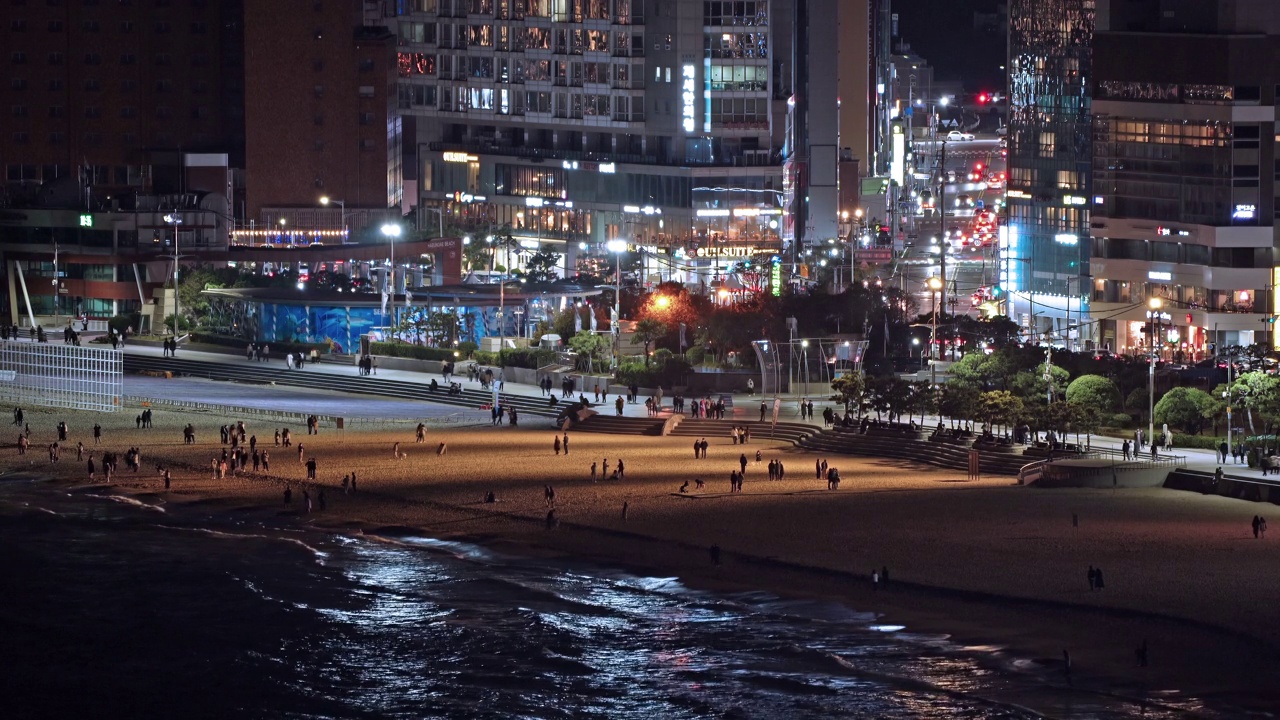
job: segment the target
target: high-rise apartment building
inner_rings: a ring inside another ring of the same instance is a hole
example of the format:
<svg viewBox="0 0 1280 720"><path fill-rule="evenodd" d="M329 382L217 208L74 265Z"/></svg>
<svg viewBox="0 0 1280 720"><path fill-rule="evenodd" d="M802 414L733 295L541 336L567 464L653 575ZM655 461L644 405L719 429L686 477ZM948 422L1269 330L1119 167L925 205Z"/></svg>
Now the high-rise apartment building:
<svg viewBox="0 0 1280 720"><path fill-rule="evenodd" d="M790 100L794 104L794 43L797 8L792 0L678 2L674 0L411 0L393 7L399 40L399 109L416 136L416 177L421 228L441 224L476 230L507 223L527 249L549 243L566 255L566 270L572 272L580 255L599 255L607 240L617 239L719 267L761 254L778 253L795 234L782 169ZM696 280L659 262L645 276ZM831 183L834 188L838 138L834 122L830 134ZM837 106L834 87L812 100ZM822 210L834 228L836 206ZM812 22L834 27L825 13Z"/></svg>
<svg viewBox="0 0 1280 720"><path fill-rule="evenodd" d="M243 68L242 6L240 0L26 0L6 3L0 26L0 114L0 167L4 168L2 201L12 205L33 202L40 188L65 178L84 203L86 193L103 200L109 195L150 191L154 182L150 151L215 152L229 154L233 165L243 160Z"/></svg>
<svg viewBox="0 0 1280 720"><path fill-rule="evenodd" d="M1092 240L1092 301L1099 342L1121 352L1147 351L1153 341L1170 360L1210 354L1209 342L1224 346L1275 341L1273 319L1277 316L1275 258L1280 166L1277 162L1277 96L1280 92L1280 9L1267 0L1221 0L1195 3L1167 0L1157 3L1100 3L1094 49ZM1148 300L1159 298L1161 322L1147 324Z"/></svg>
<svg viewBox="0 0 1280 720"><path fill-rule="evenodd" d="M1089 279L1089 226L1092 155L1091 97L1093 77L1093 43L1096 0L1011 0L1009 7L1008 118L1008 221L1003 246L1002 284L1007 294L1010 315L1037 333L1047 332L1055 342L1073 345L1081 339L1069 319L1086 314Z"/></svg>
<svg viewBox="0 0 1280 720"><path fill-rule="evenodd" d="M330 0L296 3L273 0L247 0L245 41L247 158L246 173L247 218L268 229L254 229L250 233L364 230L390 216L388 210L403 202L402 125L396 106L396 39L379 13L367 14L362 0Z"/></svg>

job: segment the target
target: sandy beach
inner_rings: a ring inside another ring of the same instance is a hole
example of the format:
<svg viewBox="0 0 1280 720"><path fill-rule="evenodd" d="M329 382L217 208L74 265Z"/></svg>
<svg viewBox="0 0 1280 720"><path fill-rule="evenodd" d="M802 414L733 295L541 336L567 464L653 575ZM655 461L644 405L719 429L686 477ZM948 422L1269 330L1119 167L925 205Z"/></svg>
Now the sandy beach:
<svg viewBox="0 0 1280 720"><path fill-rule="evenodd" d="M1014 485L1010 477L967 482L962 473L875 459L828 457L845 481L837 492L815 477L816 456L756 439L745 448L711 436L708 458L695 460L690 439L570 434L570 453L556 456L551 429L428 426L426 444L415 444L412 423L307 436L305 427L291 427L295 448L273 447L274 424L245 423L271 455L271 472L214 480L208 462L221 452L218 427L238 418L155 411L154 430L134 428L135 409L110 416L26 408L32 448L18 456L12 428L2 464L7 472L22 472L57 479L61 488L88 484L84 462L76 462L76 441L100 455L136 446L142 450L142 471L114 475L112 492L162 499L170 511L284 518L321 528L348 532L418 532L433 537L467 538L516 553L558 553L709 586L836 598L850 606L884 613L884 619L916 630L949 633L959 642L1006 647L1009 653L1055 667L1069 648L1076 686L1126 694L1171 690L1238 701L1252 707L1280 706L1275 687L1280 628L1273 599L1280 595L1280 537L1254 539L1249 520L1271 507L1168 490L1038 490ZM590 464L626 462L625 480L590 481ZM46 446L55 439L55 423L65 419L72 428L58 463L49 463ZM728 477L743 451L749 456L743 493L730 494ZM318 461L318 484L306 487L296 444ZM545 485L555 488L558 529L546 530ZM316 496L323 487L328 508L301 512L302 488ZM1085 570L1092 564L1105 572L1106 590L1090 591ZM766 462L780 458L786 464L786 481L767 481ZM1150 667L1137 668L1133 650L1145 639L1150 647ZM356 495L343 495L341 477L359 473ZM194 423L197 445L183 445L181 426ZM874 587L867 575L887 567L891 581ZM170 467L174 486L167 492L155 466ZM92 424L103 424L103 446L92 449ZM723 547L723 564L713 567L709 546ZM293 486L293 505L283 505L284 487Z"/></svg>

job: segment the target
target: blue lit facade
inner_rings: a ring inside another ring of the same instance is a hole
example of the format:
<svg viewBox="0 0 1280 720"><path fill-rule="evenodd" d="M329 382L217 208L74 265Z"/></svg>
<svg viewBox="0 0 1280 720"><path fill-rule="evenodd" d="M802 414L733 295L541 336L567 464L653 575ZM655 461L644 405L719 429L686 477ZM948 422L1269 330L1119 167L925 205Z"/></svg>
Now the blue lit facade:
<svg viewBox="0 0 1280 720"><path fill-rule="evenodd" d="M1021 324L1049 335L1052 342L1074 346L1087 340L1069 328L1088 313L1092 152L1091 85L1095 0L1011 0L1009 15L1008 227L1002 272L1011 301L1009 311Z"/></svg>

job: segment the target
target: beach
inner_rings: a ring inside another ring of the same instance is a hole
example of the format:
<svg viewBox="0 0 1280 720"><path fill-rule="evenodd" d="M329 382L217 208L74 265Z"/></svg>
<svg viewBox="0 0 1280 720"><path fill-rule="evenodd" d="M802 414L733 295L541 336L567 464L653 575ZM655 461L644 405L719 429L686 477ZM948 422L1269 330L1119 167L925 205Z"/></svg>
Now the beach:
<svg viewBox="0 0 1280 720"><path fill-rule="evenodd" d="M110 492L162 502L169 512L205 513L246 519L286 519L322 530L369 534L413 532L432 538L461 538L510 552L591 560L713 589L762 589L795 596L830 598L918 631L946 633L958 642L1000 647L1045 667L1058 667L1069 650L1075 686L1138 696L1168 690L1255 707L1276 706L1277 609L1279 538L1254 539L1248 521L1270 506L1167 490L1045 490L1016 486L1010 477L989 477L970 483L962 473L873 458L826 457L844 479L837 492L815 477L815 456L757 438L745 447L711 436L708 458L695 460L690 439L570 433L570 454L555 455L551 428L428 427L426 443L415 444L412 422L308 435L303 426L291 426L295 448L273 447L274 424L255 420L246 427L271 454L271 472L214 480L208 461L222 451L217 428L238 418L155 410L154 429L135 429L133 409L112 416L27 408L33 447L22 457L11 443L3 458L4 471L53 477L62 489L88 485L84 464L75 460L75 441L92 445L91 425L103 424L103 449L121 454L131 446L142 450L142 472L117 471ZM590 481L591 462L625 460L625 479ZM72 426L59 463L49 463L45 450L60 419ZM749 457L744 492L730 494L728 477L744 451ZM317 483L308 486L296 448L300 441L318 464ZM554 486L557 529L546 530L545 486ZM1085 574L1089 565L1104 569L1107 588L1091 592ZM786 480L768 482L765 464L775 458L786 463ZM303 487L316 499L323 487L327 508L301 511ZM1145 639L1150 649L1150 666L1137 668L1134 651ZM341 478L354 471L359 477L356 495L343 494ZM195 425L198 444L183 445L181 427ZM165 492L157 464L171 469L173 487ZM888 568L889 582L873 586L869 573ZM722 563L713 565L708 548L722 547ZM286 483L294 489L290 507L282 501ZM405 458L392 455L395 441ZM490 491L498 502L481 502Z"/></svg>

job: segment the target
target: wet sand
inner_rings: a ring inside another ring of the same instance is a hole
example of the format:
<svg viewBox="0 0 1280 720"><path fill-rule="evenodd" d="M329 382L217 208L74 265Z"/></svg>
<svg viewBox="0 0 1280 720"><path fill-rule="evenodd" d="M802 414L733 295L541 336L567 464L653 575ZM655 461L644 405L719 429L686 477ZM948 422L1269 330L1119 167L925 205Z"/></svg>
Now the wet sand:
<svg viewBox="0 0 1280 720"><path fill-rule="evenodd" d="M948 633L959 642L1008 647L1008 654L1058 669L1064 648L1071 650L1074 686L1138 696L1172 689L1256 707L1280 706L1275 683L1280 632L1274 600L1280 592L1278 538L1254 540L1248 521L1271 506L1165 490L1042 490L1016 486L1001 476L968 483L958 472L872 459L828 457L845 479L839 491L828 491L814 473L815 456L757 439L745 448L749 461L744 492L730 495L728 477L744 448L710 436L709 459L694 460L691 439L571 434L570 455L554 455L551 429L429 428L426 444L414 444L411 425L306 437L304 427L293 427L295 448L272 448L272 425L246 423L271 455L271 473L213 480L208 460L221 452L217 426L235 419L157 411L154 430L135 430L133 409L115 416L29 409L33 448L20 458L11 444L2 461L7 471L29 471L80 487L87 480L83 463L75 461L75 441L92 444L91 424L104 424L104 448L121 454L132 445L143 450L142 473L117 472L112 491L163 500L171 511L293 521L348 532L410 533L471 539L510 552L572 555L709 588L755 589L834 598L915 631ZM328 507L306 516L300 512L305 467L297 458L299 440L316 460ZM49 464L45 448L60 418L71 424L70 448L64 444L61 463ZM625 459L626 480L590 482L590 464ZM559 529L546 531L544 485L554 486ZM1090 592L1085 571L1090 564L1103 568L1107 589ZM773 457L786 462L787 480L769 482L765 464ZM359 493L344 496L340 479L353 470L359 474ZM1150 650L1150 667L1137 668L1133 651L1145 638ZM180 427L194 422L200 443L183 446ZM892 581L876 589L866 576L886 566ZM174 487L166 493L155 465L171 467ZM723 547L722 565L711 565L708 547ZM295 489L291 508L281 502L285 484ZM693 489L697 476L707 483L703 492ZM445 456L435 454L441 440L449 446ZM396 440L406 459L392 457ZM480 502L492 490L498 503ZM688 495L676 492L689 479Z"/></svg>

